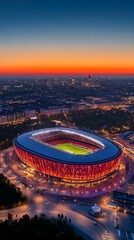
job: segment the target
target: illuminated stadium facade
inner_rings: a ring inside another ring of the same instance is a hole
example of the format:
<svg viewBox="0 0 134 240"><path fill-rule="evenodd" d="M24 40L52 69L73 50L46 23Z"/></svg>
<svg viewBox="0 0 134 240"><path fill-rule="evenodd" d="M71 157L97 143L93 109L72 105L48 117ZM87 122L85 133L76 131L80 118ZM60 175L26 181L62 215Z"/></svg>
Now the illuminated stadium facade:
<svg viewBox="0 0 134 240"><path fill-rule="evenodd" d="M29 132L21 135L14 139L14 148L17 155L20 160L25 164L46 175L63 180L82 181L84 182L97 180L103 178L113 172L117 169L120 161L122 153L120 148L113 143L105 139L89 133L74 129L65 128L59 127L50 128Z"/></svg>

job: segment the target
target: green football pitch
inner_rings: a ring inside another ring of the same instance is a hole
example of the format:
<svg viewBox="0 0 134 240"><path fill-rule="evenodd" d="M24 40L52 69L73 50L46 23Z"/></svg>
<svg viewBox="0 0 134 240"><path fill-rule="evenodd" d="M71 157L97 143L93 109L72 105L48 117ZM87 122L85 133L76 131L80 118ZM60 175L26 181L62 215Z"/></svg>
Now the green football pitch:
<svg viewBox="0 0 134 240"><path fill-rule="evenodd" d="M54 147L60 150L65 151L72 154L77 155L85 155L90 153L93 152L88 149L83 148L69 143L62 143L64 144L59 144Z"/></svg>

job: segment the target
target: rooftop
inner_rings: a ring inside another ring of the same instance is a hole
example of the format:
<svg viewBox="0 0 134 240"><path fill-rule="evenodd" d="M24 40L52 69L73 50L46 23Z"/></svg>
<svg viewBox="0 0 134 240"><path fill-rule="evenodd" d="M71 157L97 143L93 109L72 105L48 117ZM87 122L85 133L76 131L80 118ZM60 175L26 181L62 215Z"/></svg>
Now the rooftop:
<svg viewBox="0 0 134 240"><path fill-rule="evenodd" d="M23 134L17 137L14 141L14 143L22 149L29 152L48 159L55 161L67 163L71 163L70 162L75 164L79 163L79 164L98 163L112 160L120 156L121 152L120 148L110 141L103 138L90 133L89 133L74 129L60 127L57 127L53 128L48 128L34 131ZM54 132L59 131L63 133L67 132L68 133L78 135L84 137L85 139L89 139L94 141L94 143L98 144L98 143L103 147L99 151L84 155L74 155L70 153L64 152L50 146L44 143L44 144L40 143L31 137L42 134L47 134L56 131Z"/></svg>

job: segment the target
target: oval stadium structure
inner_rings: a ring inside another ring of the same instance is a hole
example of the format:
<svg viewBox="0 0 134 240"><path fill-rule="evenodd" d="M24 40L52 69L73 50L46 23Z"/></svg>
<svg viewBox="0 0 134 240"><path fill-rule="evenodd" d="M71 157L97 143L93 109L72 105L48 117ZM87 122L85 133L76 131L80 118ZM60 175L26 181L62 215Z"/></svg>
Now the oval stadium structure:
<svg viewBox="0 0 134 240"><path fill-rule="evenodd" d="M48 176L55 177L61 179L80 181L92 181L100 179L111 173L117 169L121 158L122 152L120 148L110 141L96 135L78 130L74 129L59 127L49 128L34 131L23 134L14 139L14 143L13 141L15 151L18 157L23 163Z"/></svg>

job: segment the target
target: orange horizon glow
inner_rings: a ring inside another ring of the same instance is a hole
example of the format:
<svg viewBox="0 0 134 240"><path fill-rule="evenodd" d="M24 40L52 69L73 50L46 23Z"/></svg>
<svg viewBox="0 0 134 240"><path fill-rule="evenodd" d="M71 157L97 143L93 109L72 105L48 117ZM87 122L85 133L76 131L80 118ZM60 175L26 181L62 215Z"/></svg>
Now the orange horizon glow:
<svg viewBox="0 0 134 240"><path fill-rule="evenodd" d="M9 69L5 71L0 71L0 75L50 75L48 74L57 75L62 75L67 74L65 75L74 74L82 74L80 75L87 74L93 74L102 75L100 74L108 75L106 74L115 75L134 75L134 69L120 69L122 68L116 69L110 68L106 69L102 69L98 68L94 69L88 68L90 69L86 69L74 68L76 69L69 68L65 69L67 68L53 69L55 68L43 69L29 69L25 68L23 69Z"/></svg>
<svg viewBox="0 0 134 240"><path fill-rule="evenodd" d="M18 47L8 48L0 48L1 55L0 62L0 75L5 75L12 74L16 75L21 74L90 74L123 74L134 75L134 49L130 48L122 49L124 50L115 47L111 48L104 46L100 48L83 46L80 48L77 46L71 46L61 47L63 46L43 47L23 46L22 48Z"/></svg>

